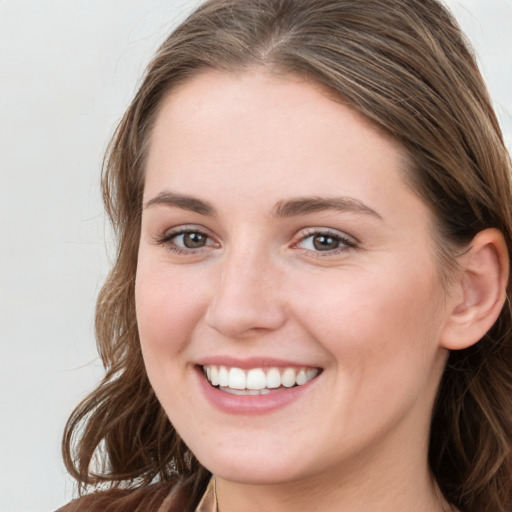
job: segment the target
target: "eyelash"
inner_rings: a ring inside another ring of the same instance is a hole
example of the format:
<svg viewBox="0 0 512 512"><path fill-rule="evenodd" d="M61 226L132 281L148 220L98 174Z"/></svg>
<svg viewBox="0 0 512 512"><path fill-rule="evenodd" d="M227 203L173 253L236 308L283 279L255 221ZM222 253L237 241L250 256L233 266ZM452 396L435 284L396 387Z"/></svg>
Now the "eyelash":
<svg viewBox="0 0 512 512"><path fill-rule="evenodd" d="M328 229L313 229L303 234L298 241L293 244L294 248L301 249L315 255L315 257L324 257L336 255L351 249L357 248L358 243L352 238L345 236L338 232L332 231ZM196 248L186 248L178 245L173 241L180 236L190 234L195 234L204 237L208 240L213 240L210 236L199 229L183 228L172 232L168 232L156 238L156 243L165 247L170 251L179 255L187 255L196 254L210 246L220 246L217 242L210 244L207 243L203 246ZM339 246L331 250L322 251L303 248L299 247L299 245L309 239L318 236L323 236L333 239Z"/></svg>
<svg viewBox="0 0 512 512"><path fill-rule="evenodd" d="M156 243L165 247L170 251L180 255L195 254L209 246L207 245L194 249L179 246L173 241L178 237L182 235L192 234L196 234L211 240L210 236L204 232L198 229L188 228L186 227L172 232L167 232L156 238Z"/></svg>
<svg viewBox="0 0 512 512"><path fill-rule="evenodd" d="M334 256L351 249L357 248L357 242L352 238L345 236L341 233L327 229L312 229L303 234L298 242L293 245L296 247L310 238L319 237L321 236L333 239L338 245L335 249L323 251L318 250L304 249L303 250L307 251L317 257L323 257Z"/></svg>

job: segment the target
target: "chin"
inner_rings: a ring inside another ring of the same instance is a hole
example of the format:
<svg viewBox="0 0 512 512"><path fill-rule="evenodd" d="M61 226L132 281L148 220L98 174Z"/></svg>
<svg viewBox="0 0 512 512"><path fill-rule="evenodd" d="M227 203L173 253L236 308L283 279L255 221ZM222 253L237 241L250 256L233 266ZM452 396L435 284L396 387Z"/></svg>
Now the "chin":
<svg viewBox="0 0 512 512"><path fill-rule="evenodd" d="M280 440L259 438L251 443L249 438L255 435L244 436L239 432L232 431L228 434L210 437L205 436L196 444L193 439L188 446L202 465L216 476L225 480L242 484L257 485L277 484L299 479L304 476L308 469L314 466L313 462L308 462L282 439Z"/></svg>

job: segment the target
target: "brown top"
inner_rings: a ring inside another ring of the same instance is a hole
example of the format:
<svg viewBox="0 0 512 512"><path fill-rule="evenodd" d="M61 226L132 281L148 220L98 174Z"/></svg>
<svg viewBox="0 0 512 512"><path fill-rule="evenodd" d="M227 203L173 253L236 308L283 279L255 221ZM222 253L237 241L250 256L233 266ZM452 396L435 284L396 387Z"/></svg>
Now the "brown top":
<svg viewBox="0 0 512 512"><path fill-rule="evenodd" d="M91 512L93 511L102 512L107 509L110 510L143 510L142 506L145 501L151 502L160 497L163 492L167 494L158 508L157 512L183 512L183 495L179 485L174 485L170 493L168 490L169 486L159 488L151 485L144 488L144 493L139 493L138 497L133 496L133 490L127 489L111 489L107 491L102 491L83 496L71 502L57 510L56 512ZM206 490L198 506L196 507L195 512L218 512L215 485L215 479L212 477L209 482Z"/></svg>
<svg viewBox="0 0 512 512"><path fill-rule="evenodd" d="M194 512L218 512L217 503L215 481L214 477L212 477L209 482L206 490L200 502ZM162 503L157 512L168 512L169 508L175 497L175 491L173 490L165 499Z"/></svg>
<svg viewBox="0 0 512 512"><path fill-rule="evenodd" d="M195 512L218 512L216 490L216 484L215 479L216 478L212 477L209 482L208 486Z"/></svg>
<svg viewBox="0 0 512 512"><path fill-rule="evenodd" d="M97 500L98 494L83 496L83 497L63 507L55 512L90 512L94 511L101 512L105 509L105 501ZM216 486L216 482L213 476L209 482L205 492L202 497L200 502L194 512L219 512L217 503ZM176 511L183 512L183 507L181 501L179 486L174 486L174 488L164 499L156 512L167 512ZM122 498L122 494L130 495L130 491L115 489L106 494L108 495L115 491L117 497ZM116 508L116 510L133 510L132 506L126 507ZM449 508L442 510L449 510L455 512L460 512L459 510L448 505ZM147 491L151 490L151 486L149 486ZM142 504L139 500L138 505ZM112 503L111 499L108 503Z"/></svg>

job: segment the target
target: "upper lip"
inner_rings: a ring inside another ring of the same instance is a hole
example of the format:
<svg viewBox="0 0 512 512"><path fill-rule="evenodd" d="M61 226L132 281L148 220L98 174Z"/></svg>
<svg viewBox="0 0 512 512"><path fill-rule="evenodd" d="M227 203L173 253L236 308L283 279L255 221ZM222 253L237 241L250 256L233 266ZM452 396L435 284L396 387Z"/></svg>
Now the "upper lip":
<svg viewBox="0 0 512 512"><path fill-rule="evenodd" d="M196 365L203 366L213 365L244 369L259 368L269 368L273 367L284 368L290 367L301 368L321 368L317 366L307 363L269 357L253 357L240 359L230 356L217 355L203 358L197 361Z"/></svg>

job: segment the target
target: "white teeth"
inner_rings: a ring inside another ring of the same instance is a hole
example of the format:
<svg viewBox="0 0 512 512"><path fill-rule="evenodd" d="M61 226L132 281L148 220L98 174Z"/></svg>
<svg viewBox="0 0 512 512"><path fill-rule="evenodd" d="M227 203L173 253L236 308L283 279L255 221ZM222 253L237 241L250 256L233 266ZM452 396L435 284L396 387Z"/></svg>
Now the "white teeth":
<svg viewBox="0 0 512 512"><path fill-rule="evenodd" d="M297 373L296 380L296 384L300 386L301 385L305 384L308 380L307 375L305 370L301 370Z"/></svg>
<svg viewBox="0 0 512 512"><path fill-rule="evenodd" d="M217 366L210 366L210 374L211 374L209 379L211 383L213 386L217 386L219 383L219 370ZM208 379L208 375L207 373L207 377Z"/></svg>
<svg viewBox="0 0 512 512"><path fill-rule="evenodd" d="M262 395L270 393L270 390L266 389L256 390L248 390L250 389L242 390L232 389L228 387L222 387L224 388L219 388L223 391L230 394L245 396L248 395Z"/></svg>
<svg viewBox="0 0 512 512"><path fill-rule="evenodd" d="M306 375L307 381L311 380L312 379L317 375L318 375L319 371L320 370L316 369L311 368L306 370Z"/></svg>
<svg viewBox="0 0 512 512"><path fill-rule="evenodd" d="M249 390L260 390L265 388L267 384L267 380L264 371L261 369L252 369L247 373L246 388Z"/></svg>
<svg viewBox="0 0 512 512"><path fill-rule="evenodd" d="M229 373L226 367L222 366L219 368L218 377L218 385L221 386L229 386Z"/></svg>
<svg viewBox="0 0 512 512"><path fill-rule="evenodd" d="M281 385L281 376L279 370L276 368L271 368L267 373L267 383L266 387L270 389L274 389L280 387Z"/></svg>
<svg viewBox="0 0 512 512"><path fill-rule="evenodd" d="M231 368L229 371L229 382L228 386L232 389L237 389L242 390L246 388L246 377L245 373L242 369L236 368Z"/></svg>
<svg viewBox="0 0 512 512"><path fill-rule="evenodd" d="M267 394L270 390L282 387L289 388L304 385L319 374L319 369L313 368L299 368L289 367L282 369L274 368L270 368L266 370L262 368L254 368L249 370L245 370L234 367L229 368L224 366L210 365L204 365L203 370L207 379L213 386L217 386L224 391L233 394L252 395Z"/></svg>
<svg viewBox="0 0 512 512"><path fill-rule="evenodd" d="M286 368L281 377L281 382L283 386L288 388L294 386L296 382L296 371L292 368Z"/></svg>

